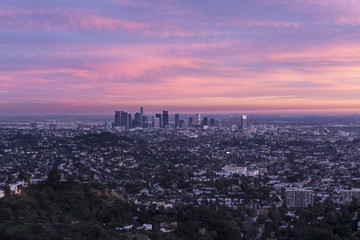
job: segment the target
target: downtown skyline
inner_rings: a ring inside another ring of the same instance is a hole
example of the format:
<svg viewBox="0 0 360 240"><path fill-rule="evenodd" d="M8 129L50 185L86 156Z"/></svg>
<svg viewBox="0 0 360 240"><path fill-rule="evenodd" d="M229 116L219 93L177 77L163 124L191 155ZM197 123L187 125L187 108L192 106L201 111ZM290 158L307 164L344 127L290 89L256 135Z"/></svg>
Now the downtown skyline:
<svg viewBox="0 0 360 240"><path fill-rule="evenodd" d="M342 1L328 0L295 0L290 2L282 0L228 1L141 1L115 0L95 1L46 1L5 0L0 3L0 114L39 113L110 113L119 108L129 111L136 111L139 105L144 105L151 112L165 108L172 112L189 113L203 112L213 113L360 113L360 48L358 30L360 23L360 2L349 0Z"/></svg>

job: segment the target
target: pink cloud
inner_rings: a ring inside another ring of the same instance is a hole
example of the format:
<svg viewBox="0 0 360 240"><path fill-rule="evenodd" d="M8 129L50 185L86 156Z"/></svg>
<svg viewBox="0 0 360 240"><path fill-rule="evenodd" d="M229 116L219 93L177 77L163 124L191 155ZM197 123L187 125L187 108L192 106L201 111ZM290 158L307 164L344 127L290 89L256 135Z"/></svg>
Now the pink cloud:
<svg viewBox="0 0 360 240"><path fill-rule="evenodd" d="M125 6L144 7L148 7L150 3L143 2L135 0L103 0L114 5Z"/></svg>
<svg viewBox="0 0 360 240"><path fill-rule="evenodd" d="M93 10L69 9L65 8L59 9L41 8L37 10L21 9L5 6L1 6L0 15L0 26L9 31L15 32L20 31L44 30L48 31L57 30L64 30L79 31L77 30L115 32L119 31L137 33L146 36L168 38L174 36L178 37L213 36L225 36L231 34L221 29L206 30L206 27L209 26L211 18L202 16L200 12L189 9L182 9L170 4L170 6L154 7L153 14L146 17L147 21L137 21L129 20L107 16L103 16ZM262 27L281 28L298 27L300 23L285 21L259 20L248 20L230 19L221 23L215 23L219 27L226 25L229 26ZM189 25L184 19L185 15L196 16L198 20ZM117 4L126 6L131 5L128 1L122 1ZM158 16L171 16L175 16L164 21ZM158 15L155 19L152 15Z"/></svg>
<svg viewBox="0 0 360 240"><path fill-rule="evenodd" d="M346 16L344 15L334 16L334 20L336 24L347 25L359 25L360 23L360 16L358 15ZM359 13L357 14L360 14L360 10Z"/></svg>
<svg viewBox="0 0 360 240"><path fill-rule="evenodd" d="M227 48L232 49L232 43L222 42L209 44L146 45L136 48L130 45L126 46L109 46L109 48L94 48L90 46L84 46L70 53L55 53L51 55L66 56L66 61L71 61L71 57L81 56L85 52L84 59L90 58L95 59L100 58L99 62L85 62L79 66L68 67L58 66L34 66L29 70L2 70L3 75L16 75L24 81L16 83L19 87L31 78L32 85L23 85L28 87L49 86L56 85L60 87L79 89L94 88L108 85L115 89L118 83L120 88L130 86L128 90L146 88L158 94L168 91L173 95L219 95L243 89L261 89L265 87L271 90L271 85L274 81L278 83L273 89L278 89L282 82L285 90L292 89L320 88L325 89L331 86L346 90L354 86L360 73L357 66L348 65L353 61L359 58L360 47L355 45L351 46L341 45L332 45L296 51L285 51L270 49L264 53L260 48L258 52L251 51L238 57L234 56L235 61L241 60L245 61L292 62L303 63L317 61L336 61L344 66L304 64L301 69L278 65L260 72L255 71L250 68L241 65L229 66L226 61L231 57L231 51L225 51L228 55L205 58L190 54L196 51L218 48L222 49ZM190 72L179 72L178 68L197 70L201 71L202 75L194 75ZM310 83L324 83L324 85L295 85L299 80L305 80ZM49 74L66 74L55 80L44 78ZM14 77L2 82L14 87ZM139 77L149 80L140 80L136 86ZM189 51L184 55L177 55L185 51ZM102 56L111 57L105 61ZM173 92L166 89L177 89ZM177 52L172 51L177 48ZM342 82L337 81L341 78Z"/></svg>
<svg viewBox="0 0 360 240"><path fill-rule="evenodd" d="M311 15L319 21L315 24L327 24L331 23L343 25L356 25L360 24L360 17L359 19L360 11L360 2L356 0L345 0L341 1L335 0L295 0L291 1L283 0L279 0L272 3L281 3L291 8L303 13ZM269 4L268 2L262 1L264 5L265 4Z"/></svg>
<svg viewBox="0 0 360 240"><path fill-rule="evenodd" d="M27 31L39 28L39 29L54 30L76 30L80 29L89 30L95 30L99 31L103 30L107 31L124 30L137 30L145 28L145 24L111 17L98 15L94 12L90 11L66 9L58 10L49 9L41 10L27 10L4 7L0 12L0 25L11 30L12 27L16 27L15 30L19 30L19 28Z"/></svg>
<svg viewBox="0 0 360 240"><path fill-rule="evenodd" d="M47 63L31 65L32 57L28 61L30 65L23 69L1 71L0 83L14 91L23 90L24 94L17 101L44 103L50 98L57 102L71 102L86 106L92 105L102 107L120 105L136 106L144 103L153 106L167 105L175 108L196 106L206 110L211 104L216 109L223 107L230 109L243 108L250 105L254 109L301 109L303 105L311 109L326 107L326 103L335 90L344 91L343 95L358 85L358 78L360 71L357 66L352 65L352 61L359 62L360 44L348 45L340 43L286 50L278 46L266 49L265 47L258 48L255 43L230 40L216 40L218 41L183 43L163 43L94 45L90 44L62 46L47 52L29 52L27 56L36 57L46 55L59 59L60 64L47 65ZM341 95L340 102L351 108L358 106L359 97L351 96L351 100ZM255 70L247 65L265 61L264 69L259 65L259 70ZM284 99L279 97L269 98L268 95L281 96L295 96ZM288 62L297 64L295 66L281 65ZM320 63L334 61L329 65ZM335 103L334 108L341 109Z"/></svg>
<svg viewBox="0 0 360 240"><path fill-rule="evenodd" d="M231 20L221 23L217 23L218 26L228 25L233 26L237 26L256 27L276 27L274 28L284 27L286 28L291 27L295 28L299 27L300 24L297 22L282 21L262 20L255 20L243 19L245 20L237 19L230 20Z"/></svg>
<svg viewBox="0 0 360 240"><path fill-rule="evenodd" d="M293 22L286 22L268 21L251 21L253 22L248 22L244 25L252 27L253 26L261 26L278 27L298 27L299 25L299 23Z"/></svg>

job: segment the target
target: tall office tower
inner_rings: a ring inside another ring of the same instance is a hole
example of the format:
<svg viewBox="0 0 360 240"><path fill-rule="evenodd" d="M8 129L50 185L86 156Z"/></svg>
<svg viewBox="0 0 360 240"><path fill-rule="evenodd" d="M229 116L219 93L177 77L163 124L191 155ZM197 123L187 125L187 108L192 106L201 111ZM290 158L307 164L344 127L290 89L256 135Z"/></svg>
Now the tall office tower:
<svg viewBox="0 0 360 240"><path fill-rule="evenodd" d="M216 119L212 118L210 120L210 126L213 127L215 126L215 120Z"/></svg>
<svg viewBox="0 0 360 240"><path fill-rule="evenodd" d="M314 197L313 190L309 190L298 188L295 188L291 189L287 189L286 192L286 206L289 208L302 208L312 206L314 206Z"/></svg>
<svg viewBox="0 0 360 240"><path fill-rule="evenodd" d="M169 123L169 118L168 111L167 110L163 110L163 127L165 128Z"/></svg>
<svg viewBox="0 0 360 240"><path fill-rule="evenodd" d="M134 119L132 119L131 126L131 128L135 128L138 127L138 122Z"/></svg>
<svg viewBox="0 0 360 240"><path fill-rule="evenodd" d="M152 117L153 128L160 128L161 124L160 126L160 118L159 118L155 116Z"/></svg>
<svg viewBox="0 0 360 240"><path fill-rule="evenodd" d="M160 123L160 127L162 127L162 118L161 114L157 113L159 114L155 114L155 117L158 118L159 118Z"/></svg>
<svg viewBox="0 0 360 240"><path fill-rule="evenodd" d="M115 114L115 125L113 126L120 126L121 119L121 115L120 111L116 111Z"/></svg>
<svg viewBox="0 0 360 240"><path fill-rule="evenodd" d="M360 188L353 188L350 190L342 190L342 200L343 204L346 204L352 202L353 198L357 200L357 202L360 202Z"/></svg>
<svg viewBox="0 0 360 240"><path fill-rule="evenodd" d="M128 126L128 113L124 111L121 111L121 113L120 126L124 126L127 130Z"/></svg>
<svg viewBox="0 0 360 240"><path fill-rule="evenodd" d="M140 114L137 112L134 117L135 119L134 118L134 123L132 124L133 128L141 126L140 125Z"/></svg>
<svg viewBox="0 0 360 240"><path fill-rule="evenodd" d="M141 128L143 125L144 110L144 108L145 107L141 106L140 111L140 121L139 124Z"/></svg>
<svg viewBox="0 0 360 240"><path fill-rule="evenodd" d="M127 130L128 128L128 114L129 113L125 112L124 119L124 125Z"/></svg>
<svg viewBox="0 0 360 240"><path fill-rule="evenodd" d="M180 127L179 120L180 122L180 117L178 113L176 113L175 116L175 128L176 128Z"/></svg>
<svg viewBox="0 0 360 240"><path fill-rule="evenodd" d="M151 128L151 126L149 127L149 124L147 116L143 116L143 121L141 122L143 122L141 127L145 128ZM150 124L151 125L151 121Z"/></svg>
<svg viewBox="0 0 360 240"><path fill-rule="evenodd" d="M193 117L189 117L188 127L193 127L194 123L194 118Z"/></svg>
<svg viewBox="0 0 360 240"><path fill-rule="evenodd" d="M199 113L197 113L195 117L195 121L197 121L195 123L199 125L201 125L201 114Z"/></svg>
<svg viewBox="0 0 360 240"><path fill-rule="evenodd" d="M241 118L241 129L244 130L247 128L247 116L246 115L242 115Z"/></svg>
<svg viewBox="0 0 360 240"><path fill-rule="evenodd" d="M132 122L131 115L132 114L128 113L128 121L127 126L128 124L128 129L131 129L132 127Z"/></svg>
<svg viewBox="0 0 360 240"><path fill-rule="evenodd" d="M206 117L205 116L202 122L202 126L208 126L208 118Z"/></svg>

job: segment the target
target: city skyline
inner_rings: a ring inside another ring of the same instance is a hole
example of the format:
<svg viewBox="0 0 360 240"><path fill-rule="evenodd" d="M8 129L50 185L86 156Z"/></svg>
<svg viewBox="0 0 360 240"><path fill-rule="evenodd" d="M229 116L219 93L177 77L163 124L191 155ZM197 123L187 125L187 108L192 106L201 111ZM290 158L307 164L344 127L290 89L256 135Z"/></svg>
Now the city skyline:
<svg viewBox="0 0 360 240"><path fill-rule="evenodd" d="M174 113L174 121L173 125L170 121L170 115L168 111L164 109L162 113L150 113L150 116L146 114L145 115L144 106L141 106L139 112L134 113L123 111L117 110L115 111L114 120L112 123L112 128L121 127L124 131L125 129L142 128L168 128L172 126L176 129L180 128L193 127L207 128L208 127L213 127L217 126L215 118L211 118L209 123L207 115L202 120L200 113L196 113L195 117L198 120L194 123L193 121L194 117L190 115L185 114L185 116L189 117L187 122L185 119L181 119L181 114L177 113ZM246 128L246 115L241 115L241 124L240 129L245 130ZM134 118L131 117L133 113Z"/></svg>
<svg viewBox="0 0 360 240"><path fill-rule="evenodd" d="M270 3L264 0L228 1L224 3L216 1L130 1L126 0L84 1L46 1L4 0L0 4L0 114L32 114L77 113L86 114L103 113L112 114L116 108L131 112L138 111L138 106L144 105L148 112L154 113L161 109L166 109L172 113L267 113L326 114L331 113L360 114L360 94L359 77L360 47L357 29L360 24L360 3L353 1L297 0L293 1L275 0Z"/></svg>

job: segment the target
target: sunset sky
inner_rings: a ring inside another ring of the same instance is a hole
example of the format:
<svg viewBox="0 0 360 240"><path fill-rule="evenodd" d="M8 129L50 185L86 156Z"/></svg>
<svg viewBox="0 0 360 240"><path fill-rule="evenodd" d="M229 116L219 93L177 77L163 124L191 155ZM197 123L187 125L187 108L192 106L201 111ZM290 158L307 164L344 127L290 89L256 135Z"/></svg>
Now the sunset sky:
<svg viewBox="0 0 360 240"><path fill-rule="evenodd" d="M188 113L196 112L243 113L360 113L360 0L350 0L173 0L153 1L149 0L1 0L0 5L0 114L25 113L111 113L116 110L136 111L142 104L148 112L160 111L165 108L172 112Z"/></svg>

